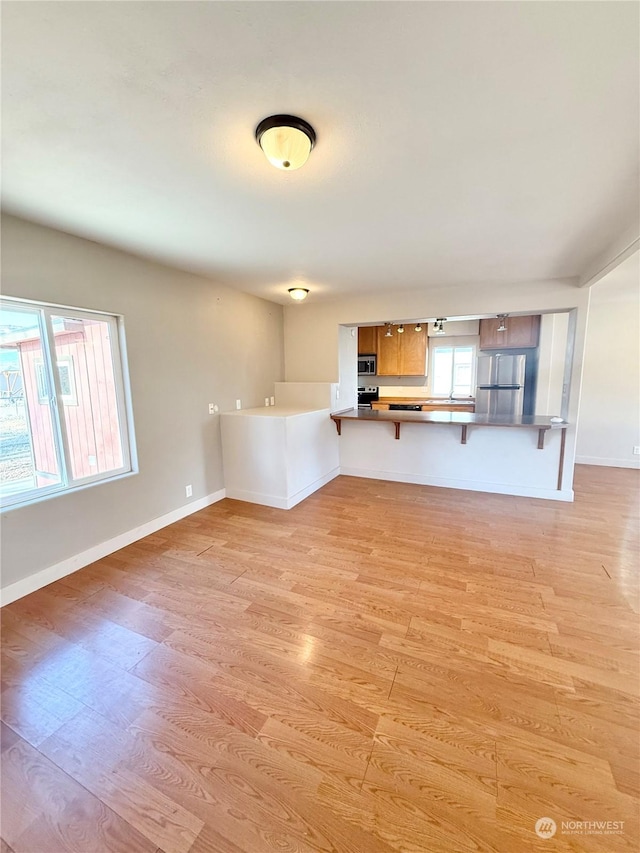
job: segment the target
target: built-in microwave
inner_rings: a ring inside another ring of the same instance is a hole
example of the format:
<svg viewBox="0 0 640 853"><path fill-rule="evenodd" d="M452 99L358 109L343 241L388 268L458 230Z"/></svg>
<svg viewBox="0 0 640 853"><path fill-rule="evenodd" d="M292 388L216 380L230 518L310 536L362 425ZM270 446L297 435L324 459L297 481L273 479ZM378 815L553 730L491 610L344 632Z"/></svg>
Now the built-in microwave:
<svg viewBox="0 0 640 853"><path fill-rule="evenodd" d="M358 375L376 375L376 355L358 356Z"/></svg>

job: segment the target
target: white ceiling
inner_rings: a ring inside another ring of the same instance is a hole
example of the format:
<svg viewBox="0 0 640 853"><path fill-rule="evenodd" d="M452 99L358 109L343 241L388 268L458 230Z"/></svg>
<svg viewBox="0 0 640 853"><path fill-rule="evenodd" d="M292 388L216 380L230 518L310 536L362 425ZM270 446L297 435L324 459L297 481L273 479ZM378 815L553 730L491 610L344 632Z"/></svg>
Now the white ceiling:
<svg viewBox="0 0 640 853"><path fill-rule="evenodd" d="M286 290L296 280L306 281L315 299L390 289L408 290L446 284L528 280L576 276L638 217L638 4L625 2L9 2L3 6L3 206L11 212L212 277L275 301L287 301ZM279 172L267 163L252 135L262 117L281 112L297 113L314 125L319 139L308 163L296 173Z"/></svg>

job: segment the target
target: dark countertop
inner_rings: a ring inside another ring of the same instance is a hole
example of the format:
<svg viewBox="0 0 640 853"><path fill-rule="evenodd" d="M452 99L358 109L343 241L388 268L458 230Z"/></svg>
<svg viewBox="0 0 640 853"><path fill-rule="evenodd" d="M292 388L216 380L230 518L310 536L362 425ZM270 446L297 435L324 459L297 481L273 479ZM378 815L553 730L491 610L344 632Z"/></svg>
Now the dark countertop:
<svg viewBox="0 0 640 853"><path fill-rule="evenodd" d="M516 417L504 415L492 415L463 412L423 412L401 411L371 410L352 408L331 413L331 418L335 420L340 419L385 422L425 423L488 426L497 426L517 428L558 429L564 429L569 426L568 422L552 423L549 417L539 416L522 416Z"/></svg>

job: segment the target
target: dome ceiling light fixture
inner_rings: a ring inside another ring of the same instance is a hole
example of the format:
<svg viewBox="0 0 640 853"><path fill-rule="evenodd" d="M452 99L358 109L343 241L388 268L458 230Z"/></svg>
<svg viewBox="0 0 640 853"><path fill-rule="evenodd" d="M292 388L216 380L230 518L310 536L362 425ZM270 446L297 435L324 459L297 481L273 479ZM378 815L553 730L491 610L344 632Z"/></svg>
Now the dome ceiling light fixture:
<svg viewBox="0 0 640 853"><path fill-rule="evenodd" d="M296 286L288 289L288 293L293 300L300 302L306 298L309 293L309 289L304 287Z"/></svg>
<svg viewBox="0 0 640 853"><path fill-rule="evenodd" d="M255 139L272 165L281 170L292 171L301 167L307 160L312 149L316 142L316 134L311 125L301 118L289 115L273 115L262 120L258 125L255 131Z"/></svg>

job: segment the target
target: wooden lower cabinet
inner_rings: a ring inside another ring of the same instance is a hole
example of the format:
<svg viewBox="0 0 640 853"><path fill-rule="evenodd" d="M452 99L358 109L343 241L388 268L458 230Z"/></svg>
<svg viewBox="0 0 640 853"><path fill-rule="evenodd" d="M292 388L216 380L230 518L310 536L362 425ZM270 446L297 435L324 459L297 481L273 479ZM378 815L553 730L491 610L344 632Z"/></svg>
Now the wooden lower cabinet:
<svg viewBox="0 0 640 853"><path fill-rule="evenodd" d="M439 404L425 404L418 400L416 401L410 399L406 400L406 405L421 405L421 411L426 412L440 411L463 412L475 412L475 405L472 403L461 405L453 405L445 403ZM390 403L378 402L372 402L372 410L385 411L389 410Z"/></svg>
<svg viewBox="0 0 640 853"><path fill-rule="evenodd" d="M461 412L475 412L475 405L470 403L471 404L459 405L450 405L444 404L440 405L436 404L427 404L422 406L421 409L424 412L440 411Z"/></svg>

